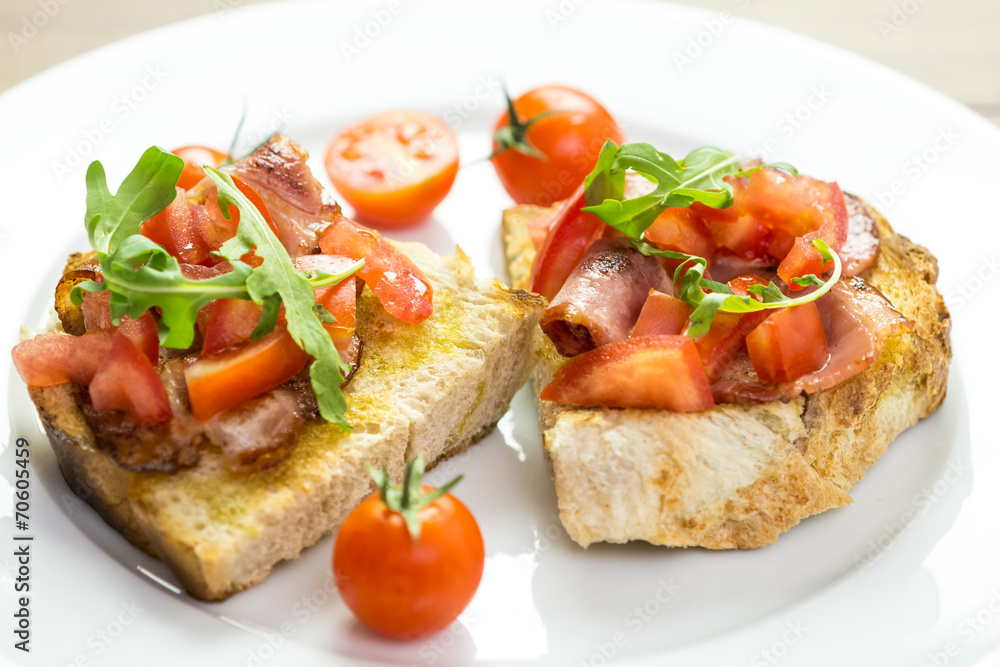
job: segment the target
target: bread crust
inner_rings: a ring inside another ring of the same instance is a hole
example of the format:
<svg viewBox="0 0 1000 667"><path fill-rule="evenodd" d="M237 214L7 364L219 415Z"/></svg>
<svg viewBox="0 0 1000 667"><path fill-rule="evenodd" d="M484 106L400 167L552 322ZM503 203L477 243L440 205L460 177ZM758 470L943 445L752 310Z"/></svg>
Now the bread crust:
<svg viewBox="0 0 1000 667"><path fill-rule="evenodd" d="M458 248L455 256L440 257L419 243L396 244L421 268L435 290L435 313L419 326L406 325L390 317L367 288L359 300L357 331L365 342L365 360L346 391L352 434L346 435L332 424L311 422L299 429L297 446L290 457L276 467L248 475L229 472L219 454L205 453L197 466L174 473L134 473L120 468L97 449L93 433L77 406L71 385L29 389L68 486L132 544L164 561L188 592L201 600L218 601L262 581L279 561L296 558L303 549L335 530L350 511L375 488L363 464L385 468L399 482L405 461L422 453L429 465L469 447L490 431L508 407L510 399L531 373L528 349L544 303L540 297L490 281L478 281L470 262Z"/></svg>
<svg viewBox="0 0 1000 667"><path fill-rule="evenodd" d="M712 549L753 548L767 544L808 516L852 502L848 492L901 432L934 412L944 400L951 353L949 342L950 316L936 287L937 263L930 251L895 233L883 216L862 201L875 217L882 241L878 263L861 275L884 293L901 313L917 322L915 332L890 339L875 366L834 387L790 401L753 405L720 404L708 412L689 414L658 410L616 410L604 408L573 408L539 400L539 413L546 456L551 465L562 523L577 544L639 540L670 546L699 546ZM502 234L512 285L526 289L535 252L527 232L529 220L548 211L534 207L518 207L504 212ZM539 329L536 333L535 393L546 385L562 359Z"/></svg>

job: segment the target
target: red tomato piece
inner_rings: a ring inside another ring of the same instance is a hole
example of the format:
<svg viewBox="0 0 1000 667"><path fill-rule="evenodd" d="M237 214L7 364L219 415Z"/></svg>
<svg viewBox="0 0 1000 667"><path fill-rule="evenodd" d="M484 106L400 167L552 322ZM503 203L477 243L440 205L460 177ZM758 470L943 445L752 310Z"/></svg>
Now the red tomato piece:
<svg viewBox="0 0 1000 667"><path fill-rule="evenodd" d="M264 338L234 349L199 359L185 368L184 374L193 413L197 419L203 421L220 412L233 408L254 397L276 387L295 376L308 362L309 356L299 348L285 327L280 327Z"/></svg>
<svg viewBox="0 0 1000 667"><path fill-rule="evenodd" d="M158 327L151 313L147 311L137 320L133 320L126 315L120 318L118 329L138 347L154 366L159 362L159 346ZM106 291L96 293L84 292L81 308L84 319L84 325L87 332L110 330L114 328L111 321L110 306L111 293Z"/></svg>
<svg viewBox="0 0 1000 667"><path fill-rule="evenodd" d="M557 370L552 381L541 392L541 399L570 405L633 408L658 408L679 411L696 411L710 409L714 404L710 387L694 342L685 335L630 338L600 347L572 358Z"/></svg>
<svg viewBox="0 0 1000 667"><path fill-rule="evenodd" d="M753 259L767 256L767 252L770 233L768 229L749 216L743 215L732 223L718 224L710 222L708 226L716 243L721 247L744 259Z"/></svg>
<svg viewBox="0 0 1000 667"><path fill-rule="evenodd" d="M91 382L100 364L110 351L115 333L111 331L101 331L78 336L61 333L41 334L20 343L12 349L12 357L15 368L26 385L37 387L51 386L69 382L86 385Z"/></svg>
<svg viewBox="0 0 1000 667"><path fill-rule="evenodd" d="M185 190L190 189L205 177L203 166L207 165L217 168L228 159L228 155L206 146L193 145L175 149L172 153L182 158L185 162L184 168L178 181L177 186Z"/></svg>
<svg viewBox="0 0 1000 667"><path fill-rule="evenodd" d="M365 259L365 265L357 274L369 287L389 314L406 323L419 324L433 313L433 290L431 284L420 270L411 260L389 243L376 231L354 222L343 216L338 216L331 225L324 230L319 239L320 248L326 255L340 255L354 260Z"/></svg>
<svg viewBox="0 0 1000 667"><path fill-rule="evenodd" d="M172 415L168 398L155 368L139 349L119 330L114 336L110 350L100 364L89 385L89 392L94 408L100 411L115 410L124 411L143 426L150 427L169 419Z"/></svg>
<svg viewBox="0 0 1000 667"><path fill-rule="evenodd" d="M482 576L485 553L481 534L474 518L465 505L448 493L417 512L421 525L419 540L414 543L400 514L389 509L375 492L347 517L338 532L332 560L335 580L344 602L365 625L385 635L401 639L412 639L436 633L452 623L473 598ZM433 488L421 485L423 493L429 493Z"/></svg>
<svg viewBox="0 0 1000 667"><path fill-rule="evenodd" d="M834 206L837 192L844 199L836 184L826 183L807 176L795 177L785 172L771 168L764 168L752 174L742 202L742 215L748 215L769 229L794 238L820 229L834 211L829 208ZM846 204L841 203L845 213L844 218L846 223ZM836 193L831 189L836 187Z"/></svg>
<svg viewBox="0 0 1000 667"><path fill-rule="evenodd" d="M356 325L357 295L357 282L355 274L335 285L315 289L315 302L321 305L336 319L334 323L323 322L323 326L329 334L333 343L342 354L351 346ZM318 270L333 275L348 269L355 261L343 256L317 255L300 256L294 260L296 268L303 270Z"/></svg>
<svg viewBox="0 0 1000 667"><path fill-rule="evenodd" d="M213 302L204 326L202 354L212 354L248 342L259 321L264 308L252 301L240 299L219 299Z"/></svg>
<svg viewBox="0 0 1000 667"><path fill-rule="evenodd" d="M371 117L343 131L330 142L325 158L325 166L330 179L339 194L356 209L359 218L385 227L399 227L413 224L427 218L452 188L458 169L458 145L453 130L441 119L421 112L398 110Z"/></svg>
<svg viewBox="0 0 1000 667"><path fill-rule="evenodd" d="M700 256L711 262L715 254L716 246L710 230L692 209L687 207L671 207L660 214L645 233L645 239L655 244L662 249Z"/></svg>
<svg viewBox="0 0 1000 667"><path fill-rule="evenodd" d="M512 148L490 158L505 189L518 204L532 204L547 206L566 198L578 188L593 168L603 145L608 138L620 145L623 141L622 131L606 109L590 96L576 89L564 86L548 85L526 92L514 101L515 110L522 124L543 113L550 114L536 121L527 129L524 139L545 157L527 155ZM511 124L510 113L504 113L496 122L495 131ZM497 151L500 147L495 139L492 150Z"/></svg>
<svg viewBox="0 0 1000 667"><path fill-rule="evenodd" d="M818 309L814 302L779 310L753 330L746 338L747 348L754 367L762 382L773 383L793 381L806 374L822 368L829 358L827 341Z"/></svg>
<svg viewBox="0 0 1000 667"><path fill-rule="evenodd" d="M682 301L670 295L651 289L649 295L632 330L631 337L681 334L686 327L693 309Z"/></svg>
<svg viewBox="0 0 1000 667"><path fill-rule="evenodd" d="M707 223L716 224L731 224L737 222L742 214L742 207L748 179L744 177L739 179L732 176L726 176L723 180L732 187L734 198L734 202L730 207L722 209L713 208L697 202L693 203L690 208L698 216Z"/></svg>
<svg viewBox="0 0 1000 667"><path fill-rule="evenodd" d="M209 258L209 248L205 243L195 224L191 205L187 202L184 192L181 188L177 188L177 196L165 209L143 224L140 233L163 246L170 254L181 262L191 264L201 264Z"/></svg>
<svg viewBox="0 0 1000 667"><path fill-rule="evenodd" d="M717 380L729 364L745 350L745 337L762 322L769 317L772 311L765 310L741 314L718 311L708 332L694 340L704 366L705 372L710 382ZM746 296L750 294L747 288L752 285L765 285L769 282L756 276L751 275L739 277L730 281L729 285L735 295Z"/></svg>
<svg viewBox="0 0 1000 667"><path fill-rule="evenodd" d="M581 184L574 195L563 203L533 263L530 289L551 301L580 261L593 241L600 237L606 225L598 218L581 210L586 205L583 185Z"/></svg>

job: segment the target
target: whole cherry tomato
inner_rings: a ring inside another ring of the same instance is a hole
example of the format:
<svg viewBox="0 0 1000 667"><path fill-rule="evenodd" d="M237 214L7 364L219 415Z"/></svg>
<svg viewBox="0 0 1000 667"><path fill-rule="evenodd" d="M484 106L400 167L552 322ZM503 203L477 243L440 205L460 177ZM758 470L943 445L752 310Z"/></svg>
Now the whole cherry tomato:
<svg viewBox="0 0 1000 667"><path fill-rule="evenodd" d="M462 477L436 490L420 484L423 468L422 457L407 464L402 488L390 483L384 473L369 469L381 488L353 511L342 524L336 540L333 556L334 578L345 603L362 623L379 633L396 638L411 639L436 633L451 624L471 600L480 582L484 565L484 546L477 523L468 509L448 492Z"/></svg>
<svg viewBox="0 0 1000 667"><path fill-rule="evenodd" d="M512 102L508 96L508 111L497 120L491 159L502 184L516 203L547 206L570 197L594 166L601 149L607 139L622 144L623 135L616 122L603 106L587 94L566 86L551 85L537 88L522 95Z"/></svg>

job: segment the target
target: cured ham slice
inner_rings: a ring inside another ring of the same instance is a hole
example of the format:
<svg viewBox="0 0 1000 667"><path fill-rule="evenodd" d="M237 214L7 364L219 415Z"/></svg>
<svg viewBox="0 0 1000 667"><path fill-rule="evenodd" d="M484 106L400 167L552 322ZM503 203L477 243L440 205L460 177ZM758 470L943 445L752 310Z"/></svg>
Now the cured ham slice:
<svg viewBox="0 0 1000 667"><path fill-rule="evenodd" d="M265 203L275 223L279 239L292 258L312 253L318 245L318 236L340 212L340 207L315 178L307 164L308 154L296 142L276 134L270 142L246 158L237 162L225 170L250 184Z"/></svg>
<svg viewBox="0 0 1000 667"><path fill-rule="evenodd" d="M658 260L641 254L627 238L612 239L601 239L593 243L544 313L540 325L563 356L574 356L598 347L626 339L637 320L651 289L672 293L671 280Z"/></svg>
<svg viewBox="0 0 1000 667"><path fill-rule="evenodd" d="M816 301L827 339L830 358L824 367L790 382L775 384L766 384L761 381L747 355L743 354L727 367L720 378L711 386L716 402L766 402L774 400L787 400L803 393L809 394L832 387L869 368L876 362L888 339L913 331L915 323L898 312L884 295L862 278L854 276L843 279L834 286L829 293Z"/></svg>
<svg viewBox="0 0 1000 667"><path fill-rule="evenodd" d="M875 217L871 210L859 198L846 193L845 197L848 213L848 232L847 237L839 253L843 264L843 274L847 276L855 276L874 265L878 260L880 239Z"/></svg>

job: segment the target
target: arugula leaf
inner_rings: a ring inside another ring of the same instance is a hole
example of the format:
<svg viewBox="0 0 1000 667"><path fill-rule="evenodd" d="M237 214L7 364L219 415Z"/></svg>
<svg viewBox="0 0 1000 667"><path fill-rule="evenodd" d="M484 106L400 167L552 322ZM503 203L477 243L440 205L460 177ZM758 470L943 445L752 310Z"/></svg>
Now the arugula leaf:
<svg viewBox="0 0 1000 667"><path fill-rule="evenodd" d="M220 210L228 218L228 205L235 205L241 213L236 235L220 248L220 254L233 262L252 249L263 261L245 280L251 299L265 305L265 311L279 300L284 304L288 330L299 347L314 357L310 371L311 381L321 416L349 432L345 418L346 400L339 387L350 367L344 363L314 310L315 298L313 288L303 272L296 270L283 246L270 229L261 213L235 185L231 177L207 165L204 170L216 185Z"/></svg>
<svg viewBox="0 0 1000 667"><path fill-rule="evenodd" d="M143 222L164 210L176 198L176 185L184 166L183 160L154 146L145 151L135 167L126 177L115 195L111 195L107 185L105 172L102 164L98 161L91 162L86 175L87 193L87 207L85 223L91 245L100 257L115 250L126 238L138 233Z"/></svg>
<svg viewBox="0 0 1000 667"><path fill-rule="evenodd" d="M159 333L160 343L167 347L185 349L192 345L196 318L199 310L210 301L220 298L250 299L246 281L253 268L238 260L232 262L233 271L204 280L193 280L184 276L177 260L161 246L141 235L136 234L127 238L101 262L103 282L99 284L88 281L75 287L70 296L75 304L83 303L81 290L93 292L107 290L111 292L111 320L116 326L124 314L135 320L152 307L160 307Z"/></svg>
<svg viewBox="0 0 1000 667"><path fill-rule="evenodd" d="M605 144L595 168L585 181L587 207L582 210L595 215L607 224L638 240L660 213L671 207L686 207L696 202L715 208L726 208L732 205L734 197L731 187L722 178L738 173L739 161L736 155L710 146L695 149L679 162L646 143L625 144L619 147L610 141ZM638 198L622 201L617 189L606 185L623 183L626 169L631 169L657 183L654 191ZM609 190L610 196L603 196L599 189ZM615 147L614 158L610 158L611 146Z"/></svg>
<svg viewBox="0 0 1000 667"><path fill-rule="evenodd" d="M810 243L817 249L825 263L832 261L835 266L830 279L825 281L813 274L792 280L800 286L817 285L818 289L801 297L789 298L772 281L767 285L753 285L747 289L750 293L761 297L762 302L747 296L734 295L728 285L705 279L703 275L707 264L704 258L677 252L660 250L647 242L632 240L633 245L644 255L684 260L675 271L674 283L678 293L678 298L693 308L687 335L692 338L697 338L708 332L717 312L745 313L796 306L814 301L827 293L840 278L842 270L842 261L824 240L817 238Z"/></svg>
<svg viewBox="0 0 1000 667"><path fill-rule="evenodd" d="M797 179L799 176L799 172L796 167L795 167L789 163L778 161L780 162L775 162L764 164L741 171L734 176L741 177L752 175L752 174L765 168L770 168L779 169L787 172Z"/></svg>

